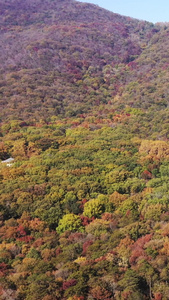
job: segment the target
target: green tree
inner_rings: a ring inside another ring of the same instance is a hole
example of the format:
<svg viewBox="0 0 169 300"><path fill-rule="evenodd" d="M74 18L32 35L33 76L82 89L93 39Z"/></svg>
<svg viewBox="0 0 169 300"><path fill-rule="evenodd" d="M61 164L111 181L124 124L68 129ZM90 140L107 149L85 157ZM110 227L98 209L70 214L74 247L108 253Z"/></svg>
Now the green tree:
<svg viewBox="0 0 169 300"><path fill-rule="evenodd" d="M103 195L99 195L96 199L92 199L85 203L84 208L84 216L86 216L90 218L92 217L96 217L96 218L101 216L101 214L105 212L105 208L107 201L107 197Z"/></svg>
<svg viewBox="0 0 169 300"><path fill-rule="evenodd" d="M68 214L64 215L62 219L59 222L59 224L57 228L56 229L58 233L61 233L67 231L65 230L75 231L73 232L78 231L82 231L83 229L81 222L81 221L80 217L74 214Z"/></svg>
<svg viewBox="0 0 169 300"><path fill-rule="evenodd" d="M123 278L118 283L119 288L121 291L121 296L120 300L121 299L139 300L144 299L144 296L141 292L140 294L139 282L139 278L136 272L130 269L128 269L125 274Z"/></svg>

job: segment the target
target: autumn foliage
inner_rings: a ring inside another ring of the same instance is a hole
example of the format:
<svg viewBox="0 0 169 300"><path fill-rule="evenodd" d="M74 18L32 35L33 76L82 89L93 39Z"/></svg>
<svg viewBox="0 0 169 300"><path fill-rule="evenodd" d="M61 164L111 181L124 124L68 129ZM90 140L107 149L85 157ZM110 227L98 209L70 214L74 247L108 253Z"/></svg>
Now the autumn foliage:
<svg viewBox="0 0 169 300"><path fill-rule="evenodd" d="M0 22L0 164L0 299L7 300L160 300L168 299L169 291L169 140L168 124L169 110L168 106L169 56L169 31L168 24L153 24L112 13L91 4L68 0L49 1L33 0L28 1L0 0L1 17ZM11 164L5 161L12 157Z"/></svg>

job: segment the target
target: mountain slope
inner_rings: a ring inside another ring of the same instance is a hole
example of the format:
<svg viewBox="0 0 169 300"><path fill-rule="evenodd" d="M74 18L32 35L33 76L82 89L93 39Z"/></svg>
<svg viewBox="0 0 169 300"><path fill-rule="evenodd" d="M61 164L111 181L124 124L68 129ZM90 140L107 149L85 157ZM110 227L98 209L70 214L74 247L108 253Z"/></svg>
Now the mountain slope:
<svg viewBox="0 0 169 300"><path fill-rule="evenodd" d="M32 119L38 119L44 116L49 117L55 115L68 113L68 115L87 112L98 101L109 101L100 91L101 96L93 95L88 91L88 85L93 85L94 90L98 89L104 82L102 74L104 66L108 64L115 65L122 63L125 65L141 54L143 46L147 44L156 31L153 25L147 22L140 21L118 15L102 9L94 5L65 0L63 1L18 1L0 2L3 17L1 18L0 29L0 37L1 41L0 52L1 58L0 67L1 71L0 92L0 96L1 110L0 117L2 121L8 118ZM83 81L79 88L79 80ZM72 104L76 105L72 112ZM97 79L90 80L93 76Z"/></svg>
<svg viewBox="0 0 169 300"><path fill-rule="evenodd" d="M169 299L169 161L168 54L168 26L159 26L118 15L89 4L65 0L18 1L0 0L1 19L0 46L1 55L0 66L0 237L0 299L5 300L159 300ZM5 160L12 157L10 166Z"/></svg>

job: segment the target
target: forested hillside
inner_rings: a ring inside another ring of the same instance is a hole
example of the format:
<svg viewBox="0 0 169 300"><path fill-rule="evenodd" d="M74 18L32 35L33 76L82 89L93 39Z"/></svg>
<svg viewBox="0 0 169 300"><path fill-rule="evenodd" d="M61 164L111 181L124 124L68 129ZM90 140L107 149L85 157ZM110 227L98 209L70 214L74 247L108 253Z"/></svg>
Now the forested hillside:
<svg viewBox="0 0 169 300"><path fill-rule="evenodd" d="M169 82L169 28L167 24L154 24L118 15L91 4L86 4L71 0L17 0L0 0L0 129L0 299L7 300L169 300ZM4 161L9 158L14 158L12 162Z"/></svg>
<svg viewBox="0 0 169 300"><path fill-rule="evenodd" d="M0 22L0 37L1 41L0 50L1 59L0 64L1 73L0 78L0 98L1 108L0 117L3 122L6 118L15 119L38 120L45 117L45 120L54 115L70 116L82 113L88 113L91 108L99 103L107 103L112 96L114 88L118 89L119 83L110 87L110 92L105 84L105 78L108 64L115 68L121 63L121 68L137 57L156 30L152 24L135 20L117 15L93 5L76 2L71 0L57 1L8 1L0 0L0 7L3 16Z"/></svg>

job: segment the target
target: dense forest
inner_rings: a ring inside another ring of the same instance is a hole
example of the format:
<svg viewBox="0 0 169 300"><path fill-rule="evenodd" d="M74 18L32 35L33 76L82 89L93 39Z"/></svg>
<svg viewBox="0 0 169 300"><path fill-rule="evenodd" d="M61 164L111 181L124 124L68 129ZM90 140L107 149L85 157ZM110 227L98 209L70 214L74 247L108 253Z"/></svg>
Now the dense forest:
<svg viewBox="0 0 169 300"><path fill-rule="evenodd" d="M0 64L0 299L7 300L169 300L169 49L169 24L155 24L122 16L103 9L95 5L69 0L0 0L0 53L1 57Z"/></svg>

